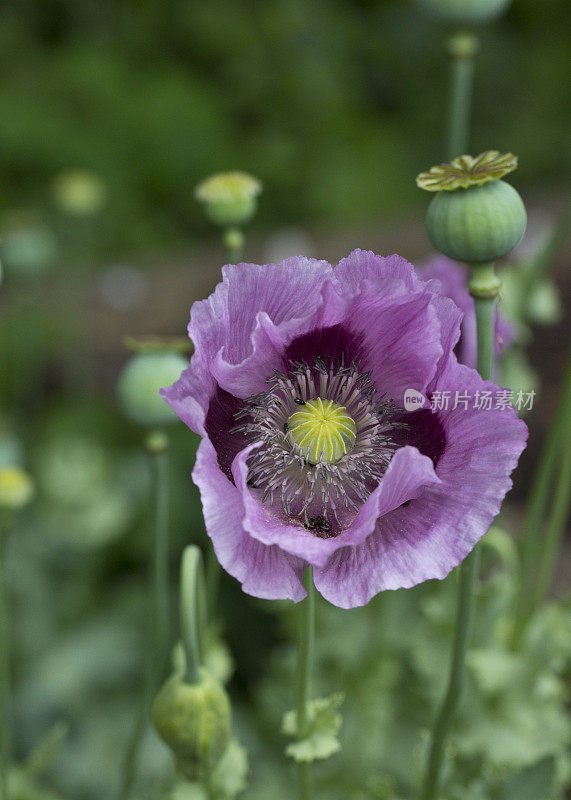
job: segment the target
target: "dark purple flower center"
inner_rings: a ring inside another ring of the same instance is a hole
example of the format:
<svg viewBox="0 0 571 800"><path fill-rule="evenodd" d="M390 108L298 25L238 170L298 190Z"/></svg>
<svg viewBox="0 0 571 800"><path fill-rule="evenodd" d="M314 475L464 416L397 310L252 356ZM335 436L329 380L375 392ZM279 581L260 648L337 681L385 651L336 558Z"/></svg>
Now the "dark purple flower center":
<svg viewBox="0 0 571 800"><path fill-rule="evenodd" d="M338 359L318 354L310 363L303 361L292 362L288 372L276 370L267 380L268 390L249 398L234 416L238 424L229 432L244 435L249 442L261 442L260 447L253 451L248 462L248 486L259 491L261 501L284 514L290 522L294 519L319 536L328 537L337 535L348 526L363 503L379 483L398 445L391 435L408 427L395 417L402 411L378 395L370 372L360 372L357 362L346 363L343 355ZM354 424L354 442L339 458L333 459L324 451L316 456L309 446L304 450L290 433L288 423L304 404L319 400L341 406Z"/></svg>

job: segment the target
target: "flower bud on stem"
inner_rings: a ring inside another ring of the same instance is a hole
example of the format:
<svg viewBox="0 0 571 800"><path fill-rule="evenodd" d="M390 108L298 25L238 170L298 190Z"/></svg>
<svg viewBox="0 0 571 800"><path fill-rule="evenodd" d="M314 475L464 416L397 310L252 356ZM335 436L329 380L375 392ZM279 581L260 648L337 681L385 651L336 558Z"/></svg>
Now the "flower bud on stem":
<svg viewBox="0 0 571 800"><path fill-rule="evenodd" d="M437 165L416 178L420 188L436 193L427 211L427 228L430 239L436 248L450 257L467 262L472 270L468 288L474 300L477 326L477 369L484 380L492 380L494 368L494 327L496 304L500 283L495 273L495 260L510 252L523 237L527 218L524 204L516 190L500 179L517 167L517 159L511 153L501 154L496 151L487 151L474 158L468 155L457 156L450 164ZM435 724L421 800L437 800L445 744L461 695L465 674L466 655L469 647L476 587L479 570L480 549L477 545L459 568L459 590L455 632L447 690ZM466 136L468 100L464 95L460 104L452 108L451 118L457 125L452 135ZM453 149L461 152L464 142L452 141Z"/></svg>
<svg viewBox="0 0 571 800"><path fill-rule="evenodd" d="M183 554L181 569L180 607L182 640L185 657L184 673L177 672L169 678L159 691L153 703L153 720L158 733L172 751L178 772L190 781L199 781L206 785L229 744L231 733L231 712L229 699L222 685L201 663L201 651L206 611L204 576L201 551L195 544L186 548Z"/></svg>

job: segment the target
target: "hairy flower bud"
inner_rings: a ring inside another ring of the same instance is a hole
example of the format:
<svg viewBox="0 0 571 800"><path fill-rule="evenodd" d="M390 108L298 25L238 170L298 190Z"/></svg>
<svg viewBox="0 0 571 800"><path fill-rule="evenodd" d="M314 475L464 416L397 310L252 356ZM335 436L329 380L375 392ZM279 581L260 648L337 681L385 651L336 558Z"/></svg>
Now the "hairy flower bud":
<svg viewBox="0 0 571 800"><path fill-rule="evenodd" d="M206 179L196 187L195 196L198 201L204 204L206 216L214 223L224 228L243 225L251 220L257 209L257 198L262 188L261 184L255 177L240 171L216 174Z"/></svg>
<svg viewBox="0 0 571 800"><path fill-rule="evenodd" d="M504 12L510 4L512 0L417 0L417 4L430 15L446 23L457 25L481 24L496 18Z"/></svg>
<svg viewBox="0 0 571 800"><path fill-rule="evenodd" d="M127 417L141 425L150 426L169 424L176 421L176 417L160 397L159 390L174 380L189 364L181 354L170 352L136 353L125 366L119 378L118 393L121 405Z"/></svg>
<svg viewBox="0 0 571 800"><path fill-rule="evenodd" d="M154 724L159 735L173 752L177 768L187 780L203 780L209 776L225 751L230 739L231 731L231 711L229 699L221 684L206 669L200 668L200 682L193 684L186 683L182 674L174 674L160 690L153 704L152 715Z"/></svg>

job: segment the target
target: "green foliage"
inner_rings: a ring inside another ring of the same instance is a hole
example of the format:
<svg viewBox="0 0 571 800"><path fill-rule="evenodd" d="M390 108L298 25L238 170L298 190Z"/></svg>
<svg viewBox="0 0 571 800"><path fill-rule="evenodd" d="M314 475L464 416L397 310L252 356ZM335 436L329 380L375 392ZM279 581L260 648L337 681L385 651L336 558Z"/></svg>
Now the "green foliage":
<svg viewBox="0 0 571 800"><path fill-rule="evenodd" d="M287 746L285 752L297 762L311 762L328 758L341 749L338 737L342 722L342 717L337 711L343 700L343 693L338 693L326 698L314 699L308 703L308 724L309 728L307 736L299 739ZM283 732L290 737L298 737L297 711L288 711L284 716L282 727Z"/></svg>
<svg viewBox="0 0 571 800"><path fill-rule="evenodd" d="M456 581L454 574L446 580L378 596L366 608L343 612L322 602L318 607L316 690L325 692L344 687L346 702L340 751L327 762L327 772L321 775L327 800L348 797L377 798L416 797L425 761L428 736L445 683L449 663L450 639L454 624ZM450 742L443 791L443 800L506 800L528 776L531 785L551 787L545 795L540 791L534 798L561 799L571 773L569 750L571 727L566 711L565 678L571 666L571 607L552 604L541 609L530 627L522 649L515 653L509 647L509 626L517 568L514 546L506 532L493 528L484 550L484 579L477 600L473 649L470 654L467 686ZM277 652L259 694L259 712L264 715L269 730L276 726L280 708L287 703L287 676L294 664L294 650L286 647ZM393 787L383 794L378 786Z"/></svg>

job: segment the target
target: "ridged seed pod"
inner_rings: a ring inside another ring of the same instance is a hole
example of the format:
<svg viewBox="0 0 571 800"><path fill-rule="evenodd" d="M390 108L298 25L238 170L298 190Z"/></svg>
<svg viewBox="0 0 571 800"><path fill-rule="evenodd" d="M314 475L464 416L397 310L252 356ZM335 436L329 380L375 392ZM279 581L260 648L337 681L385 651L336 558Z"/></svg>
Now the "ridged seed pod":
<svg viewBox="0 0 571 800"><path fill-rule="evenodd" d="M498 180L491 183L448 192L439 192L433 198L428 208L426 222L429 238L436 249L455 260L473 263L495 261L508 253L519 244L525 231L527 218L524 204L519 194L510 184Z"/></svg>
<svg viewBox="0 0 571 800"><path fill-rule="evenodd" d="M434 194L428 208L426 222L429 238L436 249L453 259L473 264L492 262L509 253L521 240L525 231L527 219L524 203L516 190L500 178L517 168L517 158L511 153L502 154L491 149L475 157L468 155L459 156L450 163L435 166L417 176L416 181L419 187Z"/></svg>

